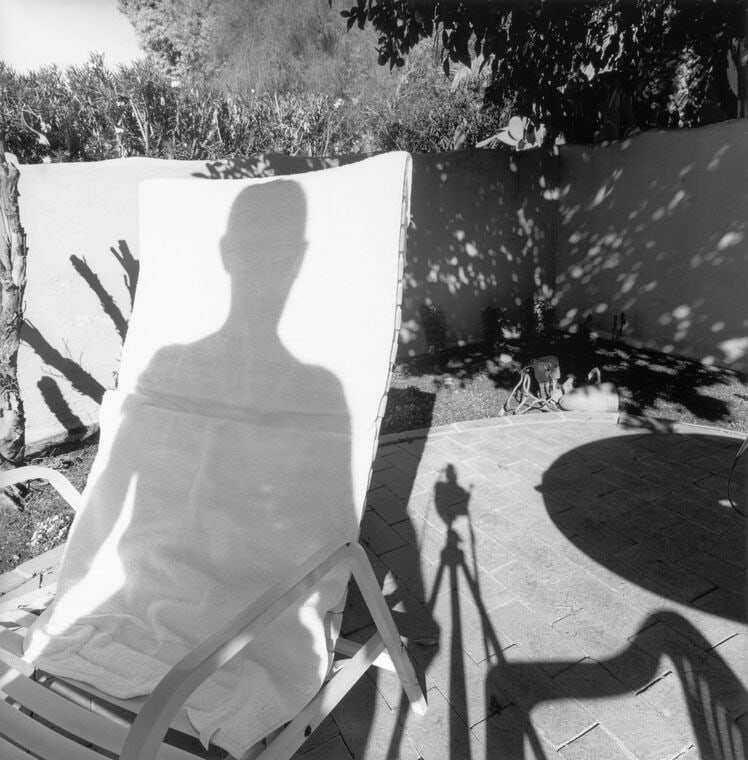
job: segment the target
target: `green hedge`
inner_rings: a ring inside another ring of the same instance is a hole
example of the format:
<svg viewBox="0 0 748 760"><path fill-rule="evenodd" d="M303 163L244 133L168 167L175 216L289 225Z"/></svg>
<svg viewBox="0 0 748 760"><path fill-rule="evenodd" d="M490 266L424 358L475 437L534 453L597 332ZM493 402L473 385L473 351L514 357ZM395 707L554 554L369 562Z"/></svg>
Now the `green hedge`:
<svg viewBox="0 0 748 760"><path fill-rule="evenodd" d="M6 125L7 147L23 163L87 161L134 156L180 159L215 159L275 151L292 155L318 156L398 149L420 152L450 150L458 130L470 144L498 130L501 113L481 109L479 96L468 88L453 89L434 78L404 88L385 102L343 101L322 93L265 95L242 97L174 80L147 60L111 71L94 55L86 65L65 68L47 67L22 75L0 62L1 113Z"/></svg>

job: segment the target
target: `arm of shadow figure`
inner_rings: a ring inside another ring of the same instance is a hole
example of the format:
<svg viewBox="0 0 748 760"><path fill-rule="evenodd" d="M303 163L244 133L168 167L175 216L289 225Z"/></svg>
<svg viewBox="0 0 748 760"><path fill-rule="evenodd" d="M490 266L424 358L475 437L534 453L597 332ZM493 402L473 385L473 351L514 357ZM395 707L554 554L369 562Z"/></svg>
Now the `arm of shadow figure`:
<svg viewBox="0 0 748 760"><path fill-rule="evenodd" d="M743 682L703 636L685 617L671 610L664 610L652 614L643 623L627 648L605 660L576 662L548 661L507 662L502 657L487 675L485 697L489 713L486 757L525 760L548 757L542 746L550 746L541 740L532 722L532 709L543 703L561 699L598 700L627 694L646 695L646 690L664 678L677 679L684 698L692 740L702 758L713 760L736 760L748 756L748 732L738 721L748 708L748 693ZM569 672L569 676L552 679L546 675L548 671ZM627 674L628 683L624 683L613 674ZM663 666L672 662L673 669L663 674ZM524 755L528 742L533 754ZM504 711L510 716L504 720Z"/></svg>

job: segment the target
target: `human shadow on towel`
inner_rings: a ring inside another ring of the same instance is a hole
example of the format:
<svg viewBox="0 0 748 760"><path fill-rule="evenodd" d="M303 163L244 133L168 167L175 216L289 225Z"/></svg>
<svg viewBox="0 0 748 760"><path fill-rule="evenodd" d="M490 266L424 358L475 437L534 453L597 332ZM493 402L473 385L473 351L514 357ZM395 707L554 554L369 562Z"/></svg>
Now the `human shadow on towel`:
<svg viewBox="0 0 748 760"><path fill-rule="evenodd" d="M332 538L355 539L358 523L351 483L351 422L341 379L323 367L299 361L279 339L278 324L306 254L304 190L293 181L281 180L259 186L248 186L235 198L220 245L220 257L231 282L226 321L218 330L192 342L162 346L130 385L121 371L119 390L106 396L102 409L100 453L91 475L83 509L70 533L57 600L27 639L27 653L46 671L86 682L123 699L149 693L170 666ZM201 735L236 755L296 714L317 690L327 672L326 613L339 602L347 579L341 572L270 625L247 650L191 696L187 713ZM166 284L159 312L130 324L122 370L147 332L151 346L162 315L220 312L216 293L205 290L203 299L186 303L177 283ZM184 250L184 277L203 278L211 259ZM159 262L143 260L140 288L151 277ZM134 310L153 311L145 291L139 290Z"/></svg>

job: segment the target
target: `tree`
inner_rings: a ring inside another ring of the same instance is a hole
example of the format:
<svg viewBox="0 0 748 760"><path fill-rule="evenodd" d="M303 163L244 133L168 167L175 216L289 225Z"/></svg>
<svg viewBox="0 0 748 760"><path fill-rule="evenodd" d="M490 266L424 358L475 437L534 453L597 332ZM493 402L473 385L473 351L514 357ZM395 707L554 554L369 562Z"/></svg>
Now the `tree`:
<svg viewBox="0 0 748 760"><path fill-rule="evenodd" d="M215 72L213 82L233 92L318 92L345 98L364 78L371 85L371 79L383 78L372 63L370 53L361 49L368 43L373 45L373 34L360 39L347 37L335 14L331 13L326 0L252 0L223 0L224 5L215 29L214 46Z"/></svg>
<svg viewBox="0 0 748 760"><path fill-rule="evenodd" d="M370 52L376 47L376 32L370 28L363 34L347 35L336 11L346 7L349 0L212 0L207 13L192 0L119 0L141 35L141 44L157 58L164 70L194 83L199 82L229 94L235 103L243 99L251 110L261 110L265 97L278 95L279 115L286 95L330 97L338 119L361 138L349 141L354 150L405 149L413 152L446 150L475 143L497 132L502 123L501 108L482 107L487 76L464 66L449 81L434 64L439 52L427 41L409 54L407 64L392 72L376 65ZM188 26L201 32L192 40L181 32Z"/></svg>
<svg viewBox="0 0 748 760"><path fill-rule="evenodd" d="M7 160L5 152L5 132L4 123L0 121L0 469L20 464L24 456L25 434L25 416L17 377L17 362L23 313L23 303L26 280L26 243L24 230L21 225L18 201L18 188L19 170L13 163Z"/></svg>
<svg viewBox="0 0 748 760"><path fill-rule="evenodd" d="M352 90L377 89L388 77L372 63L370 52L376 41L374 32L356 37L347 35L326 0L158 0L119 0L120 8L134 25L142 47L156 58L165 71L181 79L195 80L238 94L272 92L317 92L346 97ZM343 8L348 0L332 0L333 4Z"/></svg>
<svg viewBox="0 0 748 760"><path fill-rule="evenodd" d="M218 18L218 10L224 0L119 0L119 7L135 27L143 47L155 55L171 73L183 74L203 68L210 57L213 26Z"/></svg>
<svg viewBox="0 0 748 760"><path fill-rule="evenodd" d="M401 67L406 56L422 38L440 35L445 73L454 62L469 65L475 55L491 68L492 82L486 92L486 99L499 104L513 97L516 115L528 118L534 125L545 124L550 139L560 132L570 141L587 141L618 137L652 127L691 126L745 114L745 14L742 0L497 0L450 2L446 0L358 0L356 5L342 12L349 28L372 25L378 33L378 63Z"/></svg>

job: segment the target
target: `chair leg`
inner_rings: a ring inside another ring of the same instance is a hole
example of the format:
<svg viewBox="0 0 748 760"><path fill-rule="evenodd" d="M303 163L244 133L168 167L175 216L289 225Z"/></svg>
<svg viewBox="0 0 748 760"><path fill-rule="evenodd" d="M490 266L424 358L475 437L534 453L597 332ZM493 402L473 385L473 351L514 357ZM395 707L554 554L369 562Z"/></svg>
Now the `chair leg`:
<svg viewBox="0 0 748 760"><path fill-rule="evenodd" d="M419 715L424 715L427 707L426 699L404 645L398 633L390 611L385 602L369 560L361 546L356 543L350 546L352 570L353 576L359 588L377 629L389 654L414 712Z"/></svg>
<svg viewBox="0 0 748 760"><path fill-rule="evenodd" d="M310 735L332 711L353 686L368 670L377 658L383 651L385 646L380 635L376 632L356 653L323 687L307 706L288 724L267 742L267 748L261 754L242 756L240 760L288 760Z"/></svg>

